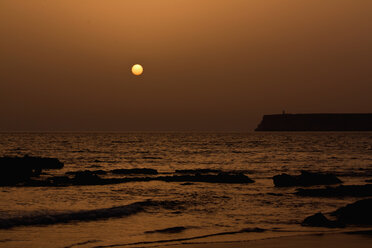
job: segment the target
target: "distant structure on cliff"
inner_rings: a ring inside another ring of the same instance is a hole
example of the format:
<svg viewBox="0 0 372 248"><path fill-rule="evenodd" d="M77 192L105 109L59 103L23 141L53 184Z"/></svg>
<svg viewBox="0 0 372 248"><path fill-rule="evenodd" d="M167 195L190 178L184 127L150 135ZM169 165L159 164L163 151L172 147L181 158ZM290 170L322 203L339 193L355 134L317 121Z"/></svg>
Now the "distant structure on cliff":
<svg viewBox="0 0 372 248"><path fill-rule="evenodd" d="M335 114L329 113L325 114L289 114L284 112L282 114L264 115L262 121L254 131L372 131L372 113L358 114Z"/></svg>

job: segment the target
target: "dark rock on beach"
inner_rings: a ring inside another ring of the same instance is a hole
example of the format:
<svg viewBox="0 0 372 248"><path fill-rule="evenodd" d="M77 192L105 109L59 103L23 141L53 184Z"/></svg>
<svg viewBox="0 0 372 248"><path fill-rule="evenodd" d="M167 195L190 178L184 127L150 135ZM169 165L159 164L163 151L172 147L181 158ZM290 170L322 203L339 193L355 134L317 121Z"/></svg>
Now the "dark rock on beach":
<svg viewBox="0 0 372 248"><path fill-rule="evenodd" d="M325 227L331 227L329 228L338 227L344 227L347 225L372 225L372 198L366 199L357 201L351 204L349 204L344 207L343 206L330 214L337 219L334 221L330 220L323 215L322 213L318 213L308 217L302 222L302 226Z"/></svg>
<svg viewBox="0 0 372 248"><path fill-rule="evenodd" d="M372 184L368 184L364 185L342 185L335 187L329 187L317 189L297 189L296 195L302 196L313 197L363 197L372 196Z"/></svg>
<svg viewBox="0 0 372 248"><path fill-rule="evenodd" d="M63 168L64 164L55 158L32 157L32 156L25 155L24 157L0 157L0 166L1 170L0 179L0 185L7 186L11 186L28 181L32 177L39 177L43 170L54 169L59 169Z"/></svg>
<svg viewBox="0 0 372 248"><path fill-rule="evenodd" d="M326 185L342 183L342 181L334 175L332 174L326 173L328 174L310 172L306 171L302 171L300 175L289 175L284 173L284 174L274 176L273 179L274 185L277 187L284 187L303 186Z"/></svg>
<svg viewBox="0 0 372 248"><path fill-rule="evenodd" d="M372 198L361 200L360 200L353 203L340 208L331 214L334 216L336 216L339 221L346 224L367 225L372 225Z"/></svg>
<svg viewBox="0 0 372 248"><path fill-rule="evenodd" d="M334 221L330 220L323 215L321 212L317 213L304 219L304 220L302 223L303 226L322 227L326 227L333 228L337 227L341 227L345 226L338 221Z"/></svg>

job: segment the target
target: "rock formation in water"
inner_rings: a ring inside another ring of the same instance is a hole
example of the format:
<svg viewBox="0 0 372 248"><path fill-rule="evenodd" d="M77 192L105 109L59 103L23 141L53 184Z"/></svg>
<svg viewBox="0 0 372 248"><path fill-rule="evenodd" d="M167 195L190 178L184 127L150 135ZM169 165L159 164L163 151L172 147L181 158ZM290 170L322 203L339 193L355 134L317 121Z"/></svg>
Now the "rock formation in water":
<svg viewBox="0 0 372 248"><path fill-rule="evenodd" d="M41 174L42 170L57 169L63 168L64 164L55 158L32 157L32 156L25 155L24 157L0 157L0 166L1 170L0 177L0 185L6 186L10 186L28 181L32 177L37 177Z"/></svg>
<svg viewBox="0 0 372 248"><path fill-rule="evenodd" d="M312 189L297 189L296 195L310 197L363 197L372 196L372 184L367 184L365 185L342 185L335 187L331 187Z"/></svg>
<svg viewBox="0 0 372 248"><path fill-rule="evenodd" d="M343 227L347 225L372 225L372 198L366 199L357 201L351 204L349 204L344 207L342 207L331 213L331 216L333 216L337 219L333 221L325 217L322 213L318 213L308 217L303 220L302 225L306 226L323 227Z"/></svg>
<svg viewBox="0 0 372 248"><path fill-rule="evenodd" d="M153 169L145 168L135 168L131 169L115 169L111 171L111 173L116 174L121 174L126 175L137 174L150 175L154 175L158 174L157 170Z"/></svg>
<svg viewBox="0 0 372 248"><path fill-rule="evenodd" d="M339 209L332 213L333 216L336 216L339 221L346 224L367 225L372 225L372 198L368 199L366 199L357 201L344 207L339 208Z"/></svg>
<svg viewBox="0 0 372 248"><path fill-rule="evenodd" d="M198 173L201 171L198 169L189 173L184 172L180 174L176 172L172 175L161 175L159 176L157 171L152 169L143 168L141 169L119 169L119 171L87 170L73 171L67 172L62 176L52 176L41 178L31 178L29 177L20 184L18 183L9 184L9 186L18 186L41 187L45 186L50 187L60 187L78 185L104 185L125 183L132 182L146 182L153 181L176 182L182 182L189 183L194 182L213 183L242 184L253 183L254 181L243 173L234 171L224 172L217 169L218 173ZM111 176L116 175L116 178Z"/></svg>
<svg viewBox="0 0 372 248"><path fill-rule="evenodd" d="M286 114L285 113L281 114L264 115L262 121L254 131L372 131L372 114Z"/></svg>
<svg viewBox="0 0 372 248"><path fill-rule="evenodd" d="M302 186L325 185L335 184L342 183L342 181L334 175L332 174L326 173L328 174L310 172L306 171L302 171L300 175L290 175L283 173L284 174L274 176L273 179L274 185L277 187L283 187Z"/></svg>
<svg viewBox="0 0 372 248"><path fill-rule="evenodd" d="M338 221L334 221L330 220L321 213L319 213L321 212L317 213L308 217L306 217L302 223L303 226L322 227L336 228L337 227L342 227L346 226Z"/></svg>
<svg viewBox="0 0 372 248"><path fill-rule="evenodd" d="M175 176L177 175L172 176L158 177L153 180L159 180L169 182L196 182L217 183L242 184L249 183L253 183L254 181L247 176L242 173L226 173L222 172L224 173L219 173L215 175L211 175L207 174L208 175L201 174L189 175Z"/></svg>

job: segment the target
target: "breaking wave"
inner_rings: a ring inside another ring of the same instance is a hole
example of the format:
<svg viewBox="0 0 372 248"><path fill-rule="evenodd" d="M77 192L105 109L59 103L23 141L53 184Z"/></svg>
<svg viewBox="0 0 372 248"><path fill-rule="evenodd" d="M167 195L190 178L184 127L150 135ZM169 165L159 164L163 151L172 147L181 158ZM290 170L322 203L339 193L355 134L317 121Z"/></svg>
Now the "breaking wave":
<svg viewBox="0 0 372 248"><path fill-rule="evenodd" d="M7 218L0 218L0 229L8 229L21 226L51 225L56 224L74 222L81 222L101 220L111 218L116 218L128 216L136 214L140 212L144 211L144 207L149 206L156 206L166 208L175 203L164 201L149 201L137 202L131 204L107 208L88 210L73 211L69 212L59 213L46 213L34 215L21 216L17 217Z"/></svg>

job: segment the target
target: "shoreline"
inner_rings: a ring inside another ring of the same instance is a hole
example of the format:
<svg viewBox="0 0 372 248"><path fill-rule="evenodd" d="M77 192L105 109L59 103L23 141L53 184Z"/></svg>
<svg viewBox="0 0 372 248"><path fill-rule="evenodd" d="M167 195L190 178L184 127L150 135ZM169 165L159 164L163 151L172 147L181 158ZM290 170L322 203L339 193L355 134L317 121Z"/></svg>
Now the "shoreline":
<svg viewBox="0 0 372 248"><path fill-rule="evenodd" d="M306 248L311 248L315 247L320 248L327 248L331 247L344 248L352 248L356 247L361 248L367 248L371 247L372 239L372 229L367 230L349 231L323 233L325 232L306 234L292 235L259 239L237 241L195 242L183 242L180 244L164 244L150 247L165 248L173 247L176 248L234 248L239 247L262 248L299 248L297 247Z"/></svg>

